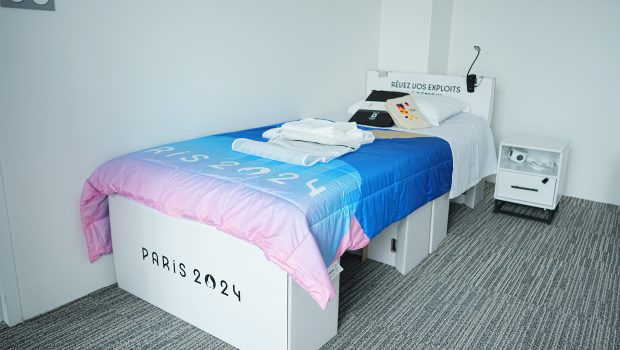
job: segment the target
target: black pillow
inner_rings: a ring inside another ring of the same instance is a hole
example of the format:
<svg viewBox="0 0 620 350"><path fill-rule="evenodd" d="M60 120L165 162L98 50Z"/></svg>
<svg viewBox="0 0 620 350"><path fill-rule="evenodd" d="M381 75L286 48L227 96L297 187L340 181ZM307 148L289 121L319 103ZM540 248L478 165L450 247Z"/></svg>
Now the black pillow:
<svg viewBox="0 0 620 350"><path fill-rule="evenodd" d="M349 121L364 125L382 127L389 127L394 126L394 121L385 109L366 109L363 107L353 115ZM401 97L407 95L407 93L389 91L373 90L366 99L365 101L376 102L384 102L390 99Z"/></svg>

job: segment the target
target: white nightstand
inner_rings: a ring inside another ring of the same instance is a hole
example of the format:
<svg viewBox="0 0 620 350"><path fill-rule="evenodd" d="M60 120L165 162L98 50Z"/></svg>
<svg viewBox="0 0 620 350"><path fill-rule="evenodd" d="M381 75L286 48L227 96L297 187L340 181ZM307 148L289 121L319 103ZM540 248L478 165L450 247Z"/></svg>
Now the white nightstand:
<svg viewBox="0 0 620 350"><path fill-rule="evenodd" d="M529 136L515 136L505 140L500 144L498 166L495 189L495 205L494 212L501 213L538 220L550 224L553 219L564 189L566 164L569 151L569 141ZM508 211L502 208L505 202L509 202L536 207L549 211L546 218L541 218ZM527 155L519 158L519 153Z"/></svg>

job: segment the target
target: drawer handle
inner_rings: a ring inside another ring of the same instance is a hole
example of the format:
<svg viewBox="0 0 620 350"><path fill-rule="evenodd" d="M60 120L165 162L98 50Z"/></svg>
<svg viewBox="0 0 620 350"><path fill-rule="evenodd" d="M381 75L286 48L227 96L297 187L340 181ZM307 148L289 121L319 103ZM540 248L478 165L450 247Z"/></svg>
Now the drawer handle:
<svg viewBox="0 0 620 350"><path fill-rule="evenodd" d="M530 191L534 192L538 192L539 190L535 188L522 187L522 186L511 185L511 188L517 189Z"/></svg>

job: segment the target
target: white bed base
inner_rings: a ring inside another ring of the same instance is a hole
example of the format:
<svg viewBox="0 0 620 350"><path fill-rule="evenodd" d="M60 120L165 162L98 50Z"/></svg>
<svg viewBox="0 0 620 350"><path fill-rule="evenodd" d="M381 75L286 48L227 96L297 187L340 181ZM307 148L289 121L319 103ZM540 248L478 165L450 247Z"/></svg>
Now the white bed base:
<svg viewBox="0 0 620 350"><path fill-rule="evenodd" d="M338 295L323 312L312 298L287 275L285 271L268 261L258 247L221 232L211 226L185 219L172 217L128 199L115 195L109 197L110 216L115 266L119 287L240 349L318 349L337 334ZM404 275L437 247L446 235L449 200L446 194L420 208L402 220L388 227L369 244L369 258L394 266ZM339 265L335 264L330 272L337 295L339 292Z"/></svg>
<svg viewBox="0 0 620 350"><path fill-rule="evenodd" d="M435 251L441 242L446 238L450 201L474 208L482 199L485 180L483 179L460 196L450 200L447 193L433 201L428 203L415 211L404 219L389 226L369 243L367 253L367 258L393 266L404 275L410 271L427 256Z"/></svg>
<svg viewBox="0 0 620 350"><path fill-rule="evenodd" d="M408 273L421 261L436 249L446 236L449 204L448 193L422 206L405 218L389 226L373 239L368 246L368 258L377 261L393 266L403 275Z"/></svg>
<svg viewBox="0 0 620 350"><path fill-rule="evenodd" d="M119 196L110 196L109 201L115 265L119 287L238 348L245 349L318 349L336 334L338 317L339 270L334 271L332 280L336 289L336 298L330 302L326 310L322 311L313 299L288 276L286 272L267 260L258 247L217 230L211 226L184 219L171 217L138 203Z"/></svg>
<svg viewBox="0 0 620 350"><path fill-rule="evenodd" d="M480 203L483 197L485 184L485 179L483 179L459 196L452 199L451 201L458 204L463 204L473 209L474 207Z"/></svg>

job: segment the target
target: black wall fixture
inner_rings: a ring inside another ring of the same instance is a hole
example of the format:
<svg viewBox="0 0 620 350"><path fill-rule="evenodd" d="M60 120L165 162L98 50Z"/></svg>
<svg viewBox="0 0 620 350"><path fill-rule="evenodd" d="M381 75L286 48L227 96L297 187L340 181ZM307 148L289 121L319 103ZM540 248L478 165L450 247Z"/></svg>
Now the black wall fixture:
<svg viewBox="0 0 620 350"><path fill-rule="evenodd" d="M479 46L474 46L474 48L477 52L477 54L468 71L466 76L467 90L468 92L473 93L475 90L476 85L477 87L477 76L474 74L470 74L471 70L479 55L481 50Z"/></svg>

